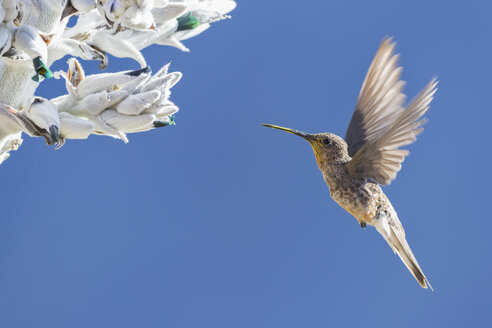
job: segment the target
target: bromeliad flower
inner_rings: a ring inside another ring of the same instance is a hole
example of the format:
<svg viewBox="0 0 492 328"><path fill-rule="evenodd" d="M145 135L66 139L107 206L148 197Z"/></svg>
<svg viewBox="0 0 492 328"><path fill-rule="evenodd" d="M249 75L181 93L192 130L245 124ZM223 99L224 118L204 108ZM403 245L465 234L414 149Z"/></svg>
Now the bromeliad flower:
<svg viewBox="0 0 492 328"><path fill-rule="evenodd" d="M72 58L69 62L68 72L57 72L57 75L62 76L66 79L67 95L52 99L60 114L60 142L59 147L64 144L65 139L85 139L91 134L107 135L128 142L126 134L130 133L146 131L156 128L174 124L174 115L179 109L169 100L170 90L181 78L181 73L177 72L168 73L169 64L160 69L155 75L151 76L149 68L113 73L98 74L86 76L80 64L76 59Z"/></svg>
<svg viewBox="0 0 492 328"><path fill-rule="evenodd" d="M39 77L40 75L47 79L48 79L54 76L46 64L48 59L48 52L47 47L48 39L44 38L36 29L28 25L24 25L17 28L13 28L4 30L5 47L10 44L13 48L9 49L11 51L5 55L10 57L15 56L21 56L25 53L32 60L33 66L36 73L32 78L34 81L39 82Z"/></svg>
<svg viewBox="0 0 492 328"><path fill-rule="evenodd" d="M17 150L22 142L21 133L23 132L33 137L41 136L45 138L47 144L52 145L56 144L59 140L59 121L57 108L50 102L43 98L37 97L32 99L29 106L26 110L18 111L12 107L4 104L0 104L0 164L9 157L10 150Z"/></svg>
<svg viewBox="0 0 492 328"><path fill-rule="evenodd" d="M214 22L228 17L227 13L234 9L236 3L231 0L25 0L1 0L0 8L0 106L4 106L0 118L0 163L9 156L9 151L17 149L22 142L21 134L25 133L31 136L43 136L49 144L58 143L58 148L68 139L85 139L92 134L107 135L127 141L127 134L143 131L174 124L174 114L179 110L169 99L171 88L182 78L179 72L168 73L168 64L152 76L141 50L153 44L174 46L184 51L189 51L181 41L202 33ZM104 74L85 75L79 63L74 59L70 60L68 73L57 73L66 79L67 94L51 101L33 96L39 82L54 76L49 67L57 60L69 55L88 60L99 60L101 70L108 66L108 54L119 57L132 58L140 64L141 70ZM69 17L77 16L75 24L68 24Z"/></svg>
<svg viewBox="0 0 492 328"><path fill-rule="evenodd" d="M79 17L76 25L71 28L65 30L59 42L66 42L70 40L79 40L100 51L109 53L117 57L126 57L135 59L143 68L147 65L140 51L148 46L154 44L174 46L183 51L190 51L180 42L197 35L209 28L211 23L227 18L226 14L235 8L236 2L229 0L182 1L153 1L141 1L107 0L98 2L98 10L94 10ZM69 53L74 56L78 53ZM141 19L145 24L140 24Z"/></svg>

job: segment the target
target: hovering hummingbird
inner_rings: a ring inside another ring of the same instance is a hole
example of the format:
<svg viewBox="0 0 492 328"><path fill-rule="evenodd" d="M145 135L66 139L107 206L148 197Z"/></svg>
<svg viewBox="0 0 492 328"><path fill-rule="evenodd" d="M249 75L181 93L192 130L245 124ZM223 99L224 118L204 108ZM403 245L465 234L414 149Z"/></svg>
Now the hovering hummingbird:
<svg viewBox="0 0 492 328"><path fill-rule="evenodd" d="M437 82L435 77L406 107L402 107L406 97L402 92L405 82L399 79L403 68L397 66L399 55L394 53L395 43L389 38L385 38L381 44L364 80L355 109L344 139L332 133L323 133L311 134L291 129L268 124L262 125L291 133L307 140L313 148L317 163L330 190L331 197L342 207L356 218L363 229L368 224L374 226L393 250L401 259L423 288L431 287L420 267L405 238L405 232L392 205L379 185L388 185L395 177L409 151L398 149L415 141L417 136L422 130L425 119L420 119L428 109L436 90Z"/></svg>

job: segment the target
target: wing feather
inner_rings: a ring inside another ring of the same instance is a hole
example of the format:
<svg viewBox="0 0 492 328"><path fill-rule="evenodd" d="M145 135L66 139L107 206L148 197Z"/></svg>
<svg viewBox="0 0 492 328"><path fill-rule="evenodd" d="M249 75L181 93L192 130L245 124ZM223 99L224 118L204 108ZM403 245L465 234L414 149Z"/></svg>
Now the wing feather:
<svg viewBox="0 0 492 328"><path fill-rule="evenodd" d="M401 111L394 121L388 126L378 138L367 141L357 152L352 159L347 165L348 172L354 177L361 178L370 178L383 185L389 184L395 178L397 173L401 168L401 164L409 153L407 150L397 149L415 141L418 134L423 131L422 126L426 120L421 118L429 108L430 104L437 89L437 82L434 77L429 83L405 109Z"/></svg>
<svg viewBox="0 0 492 328"><path fill-rule="evenodd" d="M389 38L385 38L381 44L370 67L363 83L355 109L345 137L348 147L349 155L353 157L363 145L372 140L376 140L382 135L389 125L394 122L403 109L402 105L406 98L402 91L406 82L399 80L403 69L397 66L399 55L394 53L395 43Z"/></svg>

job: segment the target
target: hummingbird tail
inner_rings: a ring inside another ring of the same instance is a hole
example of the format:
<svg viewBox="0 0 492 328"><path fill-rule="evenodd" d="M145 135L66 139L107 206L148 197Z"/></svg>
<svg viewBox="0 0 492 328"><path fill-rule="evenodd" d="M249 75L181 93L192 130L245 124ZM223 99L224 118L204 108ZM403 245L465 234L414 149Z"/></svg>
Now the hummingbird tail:
<svg viewBox="0 0 492 328"><path fill-rule="evenodd" d="M389 224L387 217L379 218L378 222L375 226L379 233L381 234L392 249L400 258L418 282L422 288L426 289L429 288L434 291L432 287L421 269L409 245L406 240L404 231L396 215L391 217L391 220L396 224Z"/></svg>
<svg viewBox="0 0 492 328"><path fill-rule="evenodd" d="M432 287L427 279L424 274L410 248L410 247L406 241L405 237L401 238L399 237L397 232L391 227L392 235L390 239L393 246L393 250L397 253L408 269L411 272L422 288L427 289L428 287L433 291L434 291ZM387 242L390 243L390 241Z"/></svg>

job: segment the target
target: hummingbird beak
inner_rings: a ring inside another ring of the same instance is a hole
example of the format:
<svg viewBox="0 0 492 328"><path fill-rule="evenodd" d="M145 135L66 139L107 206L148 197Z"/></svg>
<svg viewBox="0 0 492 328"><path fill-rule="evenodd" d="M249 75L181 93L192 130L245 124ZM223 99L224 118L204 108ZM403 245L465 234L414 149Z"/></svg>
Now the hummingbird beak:
<svg viewBox="0 0 492 328"><path fill-rule="evenodd" d="M268 127L281 130L298 136L303 138L307 140L307 141L311 141L313 139L313 135L300 131L288 128L278 126L269 124L262 124L262 126Z"/></svg>

